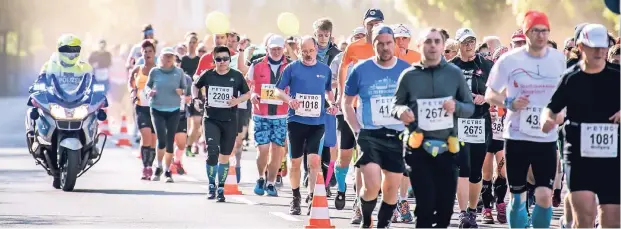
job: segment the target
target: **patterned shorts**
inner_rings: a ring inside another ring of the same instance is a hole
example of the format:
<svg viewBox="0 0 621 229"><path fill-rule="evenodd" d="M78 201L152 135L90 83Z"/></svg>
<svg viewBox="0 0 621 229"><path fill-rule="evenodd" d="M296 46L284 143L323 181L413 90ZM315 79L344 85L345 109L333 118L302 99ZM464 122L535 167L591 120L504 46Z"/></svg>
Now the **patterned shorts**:
<svg viewBox="0 0 621 229"><path fill-rule="evenodd" d="M287 134L287 118L271 119L255 116L253 116L254 128L254 140L257 145L262 145L272 143L274 143L280 146L285 146L285 141Z"/></svg>

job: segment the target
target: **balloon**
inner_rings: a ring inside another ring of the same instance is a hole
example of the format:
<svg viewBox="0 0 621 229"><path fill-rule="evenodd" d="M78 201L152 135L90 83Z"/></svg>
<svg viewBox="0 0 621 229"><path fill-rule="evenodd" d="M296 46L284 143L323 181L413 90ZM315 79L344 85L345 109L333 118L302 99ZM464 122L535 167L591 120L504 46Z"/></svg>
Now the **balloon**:
<svg viewBox="0 0 621 229"><path fill-rule="evenodd" d="M604 0L604 2L607 8L612 12L618 15L619 13L620 15L620 4L619 0Z"/></svg>
<svg viewBox="0 0 621 229"><path fill-rule="evenodd" d="M282 13L278 16L277 23L278 27L283 34L290 36L297 35L299 32L299 21L297 17L293 14L288 12L284 12L286 13Z"/></svg>
<svg viewBox="0 0 621 229"><path fill-rule="evenodd" d="M225 14L222 13L217 11L213 11L207 15L206 22L207 29L212 33L215 34L223 34L229 31L229 26L230 26L228 18Z"/></svg>

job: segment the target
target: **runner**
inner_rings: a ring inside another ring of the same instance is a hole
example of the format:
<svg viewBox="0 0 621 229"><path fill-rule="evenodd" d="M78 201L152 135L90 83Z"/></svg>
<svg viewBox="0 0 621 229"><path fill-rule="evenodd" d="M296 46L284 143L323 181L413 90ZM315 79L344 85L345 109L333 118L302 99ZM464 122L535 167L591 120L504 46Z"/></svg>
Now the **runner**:
<svg viewBox="0 0 621 229"><path fill-rule="evenodd" d="M322 169L323 175L325 179L326 189L326 196L330 198L332 194L329 188L336 185L336 179L333 179L334 173L335 160L338 156L336 146L337 136L336 117L333 115L327 114L324 116L325 120L325 133L323 141L323 149L321 149ZM333 27L332 21L326 18L321 18L313 23L315 40L316 38L318 45L317 60L322 63L330 66L335 57L341 52L334 43L330 41ZM332 89L336 89L338 84L331 80ZM305 177L305 183L307 183L307 179Z"/></svg>
<svg viewBox="0 0 621 229"><path fill-rule="evenodd" d="M224 185L228 175L229 165L229 157L232 152L235 142L235 138L237 134L237 105L249 99L250 95L248 85L240 72L229 67L230 61L230 52L228 48L224 46L216 46L213 51L214 60L216 64L216 68L205 71L194 84L192 88L192 96L197 110L200 110L202 102L198 97L199 91L203 88L207 88L207 101L204 106L205 111L204 120L204 135L207 141L207 153L206 168L209 181L209 192L208 199L212 199L216 198L216 169L218 178L217 193L217 202L225 202L224 191ZM242 93L242 96L236 98L234 95Z"/></svg>
<svg viewBox="0 0 621 229"><path fill-rule="evenodd" d="M134 45L130 51L126 62L127 69L133 69L134 65L140 64L144 64L143 63L139 63L139 59L143 56L141 52L141 43ZM143 27L142 34L143 35L142 40L144 40L149 39L154 40L154 30L151 24L148 24ZM154 48L158 45L152 41Z"/></svg>
<svg viewBox="0 0 621 229"><path fill-rule="evenodd" d="M444 53L443 57L444 55L445 60L449 61L454 58L457 54L459 49L460 43L453 39L448 39L446 42Z"/></svg>
<svg viewBox="0 0 621 229"><path fill-rule="evenodd" d="M257 144L258 152L257 160L256 160L259 178L254 189L255 194L263 196L266 191L268 196L278 196L275 186L278 170L280 168L282 159L284 155L284 150L287 128L287 116L288 106L274 95L275 85L280 79L285 68L289 62L284 55L284 50L285 42L283 37L279 35L273 35L268 40L266 45L268 50L269 56L255 60L251 65L246 76L246 78L250 83L253 92L251 97L253 112L252 119L254 123L254 140Z"/></svg>
<svg viewBox="0 0 621 229"><path fill-rule="evenodd" d="M405 166L403 159L403 147L399 135L405 128L402 122L390 116L390 109L398 78L401 73L409 67L408 63L395 57L396 42L394 32L389 26L379 25L373 29L372 42L376 55L372 58L360 62L356 65L346 81L343 104L345 118L355 135L362 154L356 162L355 166L361 170L363 180L359 200L362 213L362 221L361 228L371 228L373 220L371 216L377 203L377 198L381 188L383 194L381 206L378 213L378 221L377 228L384 228L390 225L392 216L397 206L397 191L402 179ZM356 97L360 98L360 116L355 114L353 102Z"/></svg>
<svg viewBox="0 0 621 229"><path fill-rule="evenodd" d="M289 213L293 215L301 214L300 204L301 196L299 188L302 157L304 153L309 154L310 170L307 202L309 215L312 206L309 202L312 198L317 175L320 170L320 158L318 154L321 147L321 139L324 134L324 113L325 97L327 97L330 106L328 112L334 115L337 109L334 103L334 96L331 90L331 72L328 66L316 60L318 45L314 38L307 36L300 42L303 59L290 63L284 70L281 78L277 84L277 96L290 106L288 114L288 129L291 159L290 170L290 178L293 195ZM288 86L291 97L284 91Z"/></svg>
<svg viewBox="0 0 621 229"><path fill-rule="evenodd" d="M141 45L141 54L145 59L145 64L135 66L129 73L128 88L135 105L135 113L137 126L140 131L140 153L143 164L142 180L150 180L153 173L152 166L155 159L155 146L156 138L154 129L152 124L148 100L144 89L148 78L149 73L155 66L154 58L155 52L155 45L149 40L144 40Z"/></svg>
<svg viewBox="0 0 621 229"><path fill-rule="evenodd" d="M107 44L105 40L101 40L99 43L99 50L92 52L88 59L89 64L93 67L94 75L96 80L98 84L103 84L105 89L106 93L110 90L109 73L110 68L112 64L112 56L110 52L106 48Z"/></svg>
<svg viewBox="0 0 621 229"><path fill-rule="evenodd" d="M570 199L574 214L573 226L577 228L591 228L596 222L597 210L594 206L599 205L599 220L601 228L619 228L619 173L610 171L618 171L620 162L619 155L619 136L620 102L619 95L620 73L618 67L606 62L606 53L608 48L607 31L603 25L595 24L590 24L585 26L576 42L584 60L570 68L564 73L561 82L544 112L541 127L544 133L554 132L554 127L560 123L559 113L566 109L568 122L563 126L568 147L565 152L567 177ZM601 176L606 173L605 182L594 178ZM582 92L575 95L574 91ZM599 204L595 202L597 197Z"/></svg>
<svg viewBox="0 0 621 229"><path fill-rule="evenodd" d="M182 68L185 74L189 76L192 81L192 77L196 71L201 55L205 54L205 49L203 45L198 46L198 37L195 32L191 32L185 35L186 43L188 51L187 55L183 56L181 60L180 68ZM178 149L185 149L185 153L188 157L196 155L192 153L191 148L192 143L195 142L196 136L200 136L200 127L201 118L202 114L194 109L194 107L190 105L191 101L186 104L188 104L187 109L184 115L186 118L186 123L189 119L189 128L190 132L187 134L187 138L183 138L184 145L182 147L178 147ZM186 93L191 93L189 89ZM179 121L181 125L184 121ZM178 144L182 141L176 141Z"/></svg>
<svg viewBox="0 0 621 229"><path fill-rule="evenodd" d="M395 35L397 50L395 50L395 56L402 60L406 61L408 64L412 64L415 62L419 62L421 58L421 54L419 52L409 49L409 45L411 40L412 35L410 30L407 25L403 24L397 24L392 26L392 30L394 31Z"/></svg>
<svg viewBox="0 0 621 229"><path fill-rule="evenodd" d="M374 52L371 38L373 26L383 22L384 16L381 10L377 9L368 9L365 14L362 25L366 30L366 39L360 39L350 44L344 52L342 61L339 67L339 94L338 99L341 100L346 80L349 74L348 68L355 64L360 60L368 59L374 56ZM356 142L352 131L344 119L338 119L338 129L340 132L340 144L339 159L336 164L335 175L339 186L335 203L336 209L342 209L345 205L345 199L346 185L345 181L349 168L349 163L351 162L353 150ZM354 203L353 211L352 224L359 224L361 221L361 213L357 203L358 197ZM362 181L358 168L355 169L356 179L355 187L362 187ZM357 101L354 99L354 107L357 107ZM357 197L360 189L355 189ZM338 105L342 101L337 101Z"/></svg>
<svg viewBox="0 0 621 229"><path fill-rule="evenodd" d="M484 206L483 213L483 223L488 224L494 224L494 219L492 213L493 200L495 200L497 222L503 224L507 222L506 215L506 205L504 200L507 192L507 187L505 163L504 150L504 139L502 138L506 109L492 106L490 108L492 139L488 146L486 155L483 163L482 176L483 183L481 191L481 198ZM493 62L497 61L499 57L509 50L505 47L498 47L492 56ZM493 180L494 166L494 158L496 161L496 176Z"/></svg>
<svg viewBox="0 0 621 229"><path fill-rule="evenodd" d="M417 228L431 228L434 223L436 228L445 228L449 226L454 207L458 173L454 154L459 151L459 144L457 138L457 117L466 118L472 116L474 109L472 96L461 70L454 65L447 62L442 56L445 41L438 28L432 28L423 33L423 54L421 62L403 72L400 77L391 114L405 123L410 133L404 136L407 147L405 161L411 168L409 176L417 203L415 210Z"/></svg>
<svg viewBox="0 0 621 229"><path fill-rule="evenodd" d="M473 30L469 28L462 28L457 30L455 38L460 43L458 55L453 58L450 62L460 68L466 81L470 93L475 105L475 109L474 113L471 117L458 119L459 140L465 143L458 155L459 171L457 194L458 204L461 211L459 215L460 228L478 228L477 221L477 208L482 186L482 171L483 163L487 153L488 142L491 142L491 122L489 110L489 104L485 103L484 96L488 76L492 67L493 63L480 54L475 53L475 49L477 41L476 36Z"/></svg>
<svg viewBox="0 0 621 229"><path fill-rule="evenodd" d="M185 170L182 163L183 155L187 140L188 118L188 111L190 107L188 106L191 102L191 88L193 81L191 77L187 73L184 74L186 82L186 87L184 90L185 94L181 96L180 113L179 111L180 117L178 127L175 134L175 142L177 147L175 150L174 160L171 166L171 171L176 171L177 174L181 175L185 175ZM181 64L180 61L178 68Z"/></svg>
<svg viewBox="0 0 621 229"><path fill-rule="evenodd" d="M526 37L522 29L517 29L513 34L511 38L511 49L514 49L519 48L525 45L526 45Z"/></svg>
<svg viewBox="0 0 621 229"><path fill-rule="evenodd" d="M172 162L174 150L174 139L180 119L179 116L180 104L185 100L181 98L186 88L186 82L185 75L181 69L175 66L175 53L173 48L166 48L161 52L160 59L160 66L154 68L149 72L149 76L145 88L145 92L149 98L149 103L151 118L157 139L157 166L152 181L159 181L162 171L165 171L166 182L170 183L174 182L170 171L170 166Z"/></svg>
<svg viewBox="0 0 621 229"><path fill-rule="evenodd" d="M532 214L532 225L536 228L550 228L552 213L552 186L556 170L556 142L558 135L555 127L553 132L545 134L539 128L541 111L552 95L560 79L559 77L565 69L565 60L563 55L560 51L547 47L550 28L547 16L543 12L533 11L527 11L522 28L526 33L527 43L525 47L512 50L501 57L494 66L487 85L486 100L491 104L508 109L507 118L503 135L505 139L505 150L507 166L507 176L511 195L511 207L509 211L509 221L510 227L529 227L525 203L526 199L526 176L531 165L536 183L535 196L537 202Z"/></svg>

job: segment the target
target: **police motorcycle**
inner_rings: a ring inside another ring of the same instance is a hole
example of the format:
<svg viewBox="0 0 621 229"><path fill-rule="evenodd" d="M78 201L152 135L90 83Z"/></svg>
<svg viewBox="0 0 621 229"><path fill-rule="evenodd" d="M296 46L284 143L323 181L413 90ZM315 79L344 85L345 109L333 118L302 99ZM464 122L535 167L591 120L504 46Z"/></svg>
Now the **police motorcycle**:
<svg viewBox="0 0 621 229"><path fill-rule="evenodd" d="M30 87L30 95L27 105L31 107L28 111L25 124L26 128L27 146L36 163L44 168L53 179L53 187L65 191L73 191L77 178L81 176L100 160L107 138L105 134L98 132L98 121L106 120L107 116L102 109L108 106L105 94L104 85L98 84L91 74L84 74L76 89L69 91L63 90L56 75L50 74Z"/></svg>

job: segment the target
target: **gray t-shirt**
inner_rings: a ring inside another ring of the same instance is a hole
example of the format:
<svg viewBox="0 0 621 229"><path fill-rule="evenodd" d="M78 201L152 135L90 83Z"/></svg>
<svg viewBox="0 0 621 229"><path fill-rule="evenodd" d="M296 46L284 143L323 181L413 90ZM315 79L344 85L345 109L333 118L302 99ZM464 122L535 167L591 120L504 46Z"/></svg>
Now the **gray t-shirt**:
<svg viewBox="0 0 621 229"><path fill-rule="evenodd" d="M185 74L182 69L175 67L171 69L163 69L159 66L154 68L150 71L145 89L147 94L152 90L156 90L156 93L153 97L149 99L149 107L162 111L172 111L180 108L181 102L181 97L176 90L179 89L186 90L187 84Z"/></svg>
<svg viewBox="0 0 621 229"><path fill-rule="evenodd" d="M508 111L505 120L503 134L504 139L518 140L536 142L553 142L557 140L558 136L557 128L546 134L540 130L540 125L543 120L541 114L555 92L562 75L566 68L566 64L564 54L557 50L552 48L547 48L546 54L542 57L532 57L524 47L512 50L500 57L493 67L489 76L487 87L492 89L498 93L506 89L506 94L507 98L517 98L520 96L527 96L529 100L529 105L523 110L516 112Z"/></svg>

